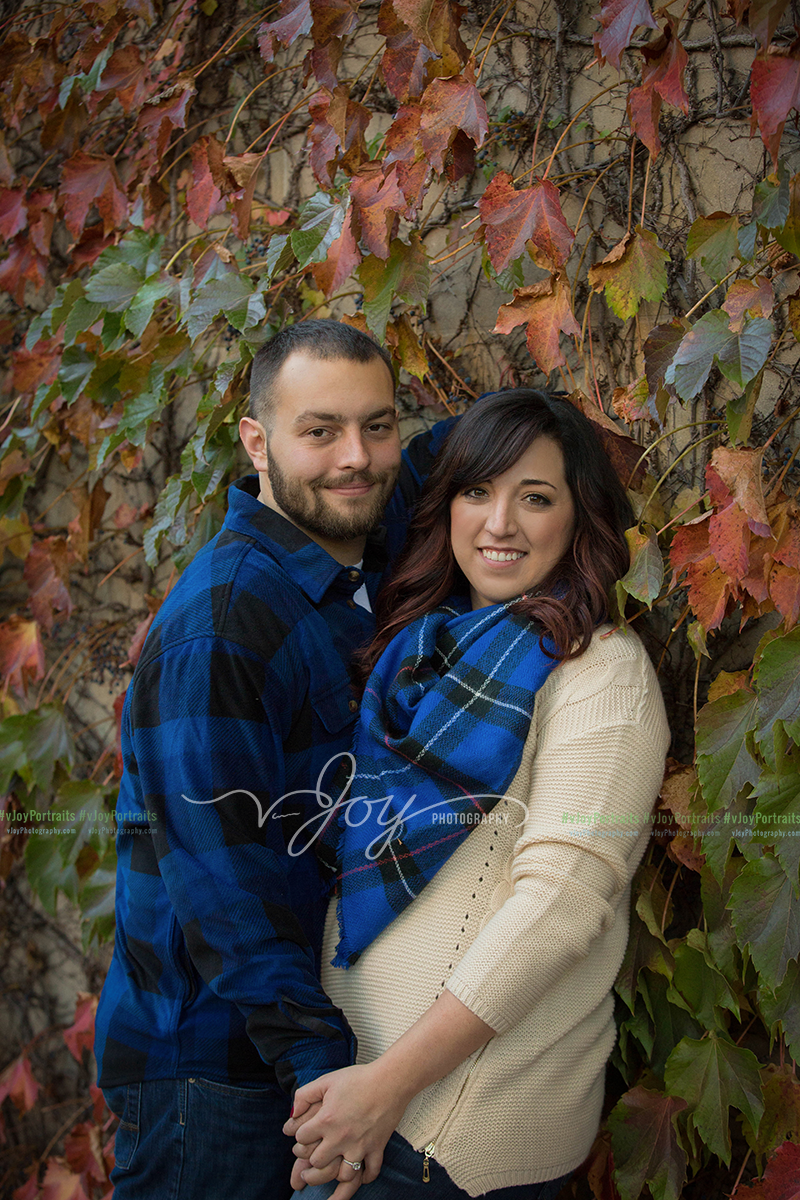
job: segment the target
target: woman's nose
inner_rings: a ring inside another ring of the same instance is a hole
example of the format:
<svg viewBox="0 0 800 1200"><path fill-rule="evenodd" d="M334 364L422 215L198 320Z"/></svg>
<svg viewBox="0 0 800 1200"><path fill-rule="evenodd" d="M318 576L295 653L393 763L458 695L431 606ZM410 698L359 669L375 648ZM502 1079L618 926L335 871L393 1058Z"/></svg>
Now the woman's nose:
<svg viewBox="0 0 800 1200"><path fill-rule="evenodd" d="M513 507L509 501L498 496L492 503L486 516L485 525L486 532L499 539L511 535L516 532L516 524L513 513Z"/></svg>

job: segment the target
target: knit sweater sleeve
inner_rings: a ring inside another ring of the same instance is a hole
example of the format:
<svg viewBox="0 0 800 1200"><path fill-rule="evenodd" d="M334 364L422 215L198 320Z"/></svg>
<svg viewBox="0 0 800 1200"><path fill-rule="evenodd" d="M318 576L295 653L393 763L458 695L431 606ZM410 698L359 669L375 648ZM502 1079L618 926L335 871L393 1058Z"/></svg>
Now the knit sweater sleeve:
<svg viewBox="0 0 800 1200"><path fill-rule="evenodd" d="M598 634L584 657L558 667L537 699L537 708L520 769L508 792L527 805L527 814L507 872L508 886L495 902L495 910L448 980L447 988L499 1034L509 1029L536 1004L570 968L587 956L595 940L608 934L616 947L624 944L628 928L613 937L616 921L627 921L627 905L620 905L648 839L650 813L662 780L668 733L657 680L639 640L614 633L605 645Z"/></svg>

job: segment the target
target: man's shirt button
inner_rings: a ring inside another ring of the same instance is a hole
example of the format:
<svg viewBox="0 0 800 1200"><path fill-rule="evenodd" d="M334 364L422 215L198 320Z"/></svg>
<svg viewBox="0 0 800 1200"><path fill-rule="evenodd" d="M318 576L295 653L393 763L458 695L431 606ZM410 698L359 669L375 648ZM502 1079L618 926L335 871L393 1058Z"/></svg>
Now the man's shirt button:
<svg viewBox="0 0 800 1200"><path fill-rule="evenodd" d="M354 600L352 599L348 599L346 603L351 609L355 609L357 606Z"/></svg>
<svg viewBox="0 0 800 1200"><path fill-rule="evenodd" d="M349 571L348 576L351 581L356 582L361 578L360 572L354 569Z"/></svg>
<svg viewBox="0 0 800 1200"><path fill-rule="evenodd" d="M358 702L352 698L348 703L349 708L351 712L356 712L358 708Z"/></svg>

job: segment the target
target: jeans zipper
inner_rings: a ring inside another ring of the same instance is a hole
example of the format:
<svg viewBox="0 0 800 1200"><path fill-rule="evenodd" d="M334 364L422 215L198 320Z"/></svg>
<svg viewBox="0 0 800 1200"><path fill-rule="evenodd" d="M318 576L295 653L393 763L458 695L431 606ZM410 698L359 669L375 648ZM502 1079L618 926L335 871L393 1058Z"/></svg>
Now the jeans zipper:
<svg viewBox="0 0 800 1200"><path fill-rule="evenodd" d="M423 1183L430 1183L430 1171L429 1162L435 1155L436 1146L439 1138L455 1111L466 1088L468 1082L473 1072L486 1048L487 1043L480 1051L473 1061L462 1083L457 1096L452 1106L434 1137L424 1148L423 1155L423 1170L422 1179Z"/></svg>

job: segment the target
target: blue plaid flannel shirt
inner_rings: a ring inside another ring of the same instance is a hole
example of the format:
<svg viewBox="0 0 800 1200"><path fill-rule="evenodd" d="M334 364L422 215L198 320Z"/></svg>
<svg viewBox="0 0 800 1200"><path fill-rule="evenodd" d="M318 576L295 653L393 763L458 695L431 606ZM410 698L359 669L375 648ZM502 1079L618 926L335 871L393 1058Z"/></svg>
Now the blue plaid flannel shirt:
<svg viewBox="0 0 800 1200"><path fill-rule="evenodd" d="M127 695L122 720L123 775L117 809L116 947L97 1011L95 1048L100 1086L195 1076L241 1085L276 1084L288 1092L319 1075L354 1062L355 1042L344 1015L330 1002L319 982L319 961L327 891L313 847L298 854L309 833L292 836L321 811L315 788L333 781L329 763L350 748L356 707L350 685L349 660L374 631L373 615L352 600L363 582L373 603L387 563L402 543L409 509L450 421L411 442L379 537L368 539L362 571L342 566L292 524L259 501L257 475L232 485L224 528L191 562L154 621Z"/></svg>

